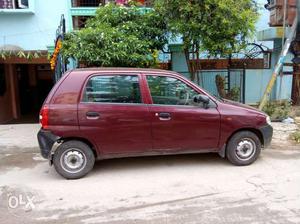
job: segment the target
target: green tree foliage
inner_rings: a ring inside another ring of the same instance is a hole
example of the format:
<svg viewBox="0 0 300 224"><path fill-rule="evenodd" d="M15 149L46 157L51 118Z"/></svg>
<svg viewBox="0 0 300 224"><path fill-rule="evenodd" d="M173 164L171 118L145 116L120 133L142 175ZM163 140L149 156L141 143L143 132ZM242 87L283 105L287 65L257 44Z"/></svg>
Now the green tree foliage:
<svg viewBox="0 0 300 224"><path fill-rule="evenodd" d="M199 53L204 50L209 52L212 56L225 56L244 48L247 39L252 36L255 30L255 24L258 18L257 6L253 0L184 0L155 0L155 10L165 19L168 28L174 36L181 36L183 40L183 46L186 57L188 67L191 74L191 79L195 81L195 74L200 65L196 64L199 57Z"/></svg>
<svg viewBox="0 0 300 224"><path fill-rule="evenodd" d="M140 8L135 6L129 7L123 7L113 4L109 4L96 10L96 16L88 20L85 28L67 34L62 47L62 52L65 58L73 57L89 66L113 66L136 67L151 67L157 65L157 51L162 49L167 42L165 23L157 13L152 10L144 11Z"/></svg>

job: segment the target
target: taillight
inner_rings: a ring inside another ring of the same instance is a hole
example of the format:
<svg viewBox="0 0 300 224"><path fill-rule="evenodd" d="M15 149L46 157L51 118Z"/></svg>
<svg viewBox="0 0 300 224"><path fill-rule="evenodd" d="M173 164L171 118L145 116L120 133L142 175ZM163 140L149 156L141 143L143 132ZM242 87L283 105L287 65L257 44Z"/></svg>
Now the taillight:
<svg viewBox="0 0 300 224"><path fill-rule="evenodd" d="M43 129L47 129L49 124L48 122L49 120L49 110L48 106L43 106L40 112L39 118L40 122L41 125Z"/></svg>

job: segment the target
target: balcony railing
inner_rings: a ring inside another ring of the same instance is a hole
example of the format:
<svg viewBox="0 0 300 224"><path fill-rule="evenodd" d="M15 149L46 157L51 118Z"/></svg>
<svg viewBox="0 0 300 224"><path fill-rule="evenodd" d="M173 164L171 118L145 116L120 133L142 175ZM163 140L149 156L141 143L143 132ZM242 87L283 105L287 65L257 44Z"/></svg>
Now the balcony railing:
<svg viewBox="0 0 300 224"><path fill-rule="evenodd" d="M80 29L84 27L88 18L95 15L97 8L97 7L102 6L110 2L114 2L119 5L130 6L128 3L128 0L72 0L72 4L70 10L70 14L72 21L70 29ZM138 4L136 5L140 6L139 9L142 13L146 13L152 10L151 5L152 7L153 0L137 0Z"/></svg>

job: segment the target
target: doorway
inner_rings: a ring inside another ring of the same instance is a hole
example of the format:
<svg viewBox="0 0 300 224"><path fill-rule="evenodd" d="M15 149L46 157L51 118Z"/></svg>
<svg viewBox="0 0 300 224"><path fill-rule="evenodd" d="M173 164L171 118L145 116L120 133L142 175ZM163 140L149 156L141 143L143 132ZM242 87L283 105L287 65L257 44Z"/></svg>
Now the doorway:
<svg viewBox="0 0 300 224"><path fill-rule="evenodd" d="M43 103L49 92L53 86L52 72L48 64L16 64L16 72L18 91L18 101L19 118L13 121L12 123L38 123L39 111Z"/></svg>

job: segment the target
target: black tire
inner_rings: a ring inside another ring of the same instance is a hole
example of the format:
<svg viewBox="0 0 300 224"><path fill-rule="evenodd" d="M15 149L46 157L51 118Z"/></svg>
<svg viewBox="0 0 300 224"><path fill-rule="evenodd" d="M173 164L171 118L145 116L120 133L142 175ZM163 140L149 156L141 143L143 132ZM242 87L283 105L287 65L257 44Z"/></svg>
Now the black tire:
<svg viewBox="0 0 300 224"><path fill-rule="evenodd" d="M229 161L233 164L239 166L243 166L252 164L259 157L261 150L261 144L260 140L256 134L250 131L240 131L233 135L229 141L227 145L226 152L226 156Z"/></svg>
<svg viewBox="0 0 300 224"><path fill-rule="evenodd" d="M75 140L71 140L61 144L57 149L54 154L53 161L54 166L57 172L62 176L67 179L77 179L83 177L89 173L92 169L94 165L95 161L95 157L91 148L86 144L80 141Z"/></svg>

